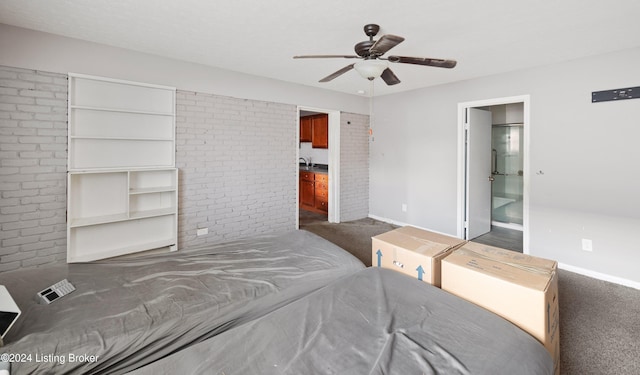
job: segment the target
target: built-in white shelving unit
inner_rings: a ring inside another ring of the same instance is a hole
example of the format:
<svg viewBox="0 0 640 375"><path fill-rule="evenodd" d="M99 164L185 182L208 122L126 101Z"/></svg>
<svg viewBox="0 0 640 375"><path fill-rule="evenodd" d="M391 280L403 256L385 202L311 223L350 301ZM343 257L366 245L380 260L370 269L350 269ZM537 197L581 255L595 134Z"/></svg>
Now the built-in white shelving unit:
<svg viewBox="0 0 640 375"><path fill-rule="evenodd" d="M67 215L67 262L83 262L163 247L177 250L177 233L178 171L175 167L175 88L75 74L69 74L68 206Z"/></svg>

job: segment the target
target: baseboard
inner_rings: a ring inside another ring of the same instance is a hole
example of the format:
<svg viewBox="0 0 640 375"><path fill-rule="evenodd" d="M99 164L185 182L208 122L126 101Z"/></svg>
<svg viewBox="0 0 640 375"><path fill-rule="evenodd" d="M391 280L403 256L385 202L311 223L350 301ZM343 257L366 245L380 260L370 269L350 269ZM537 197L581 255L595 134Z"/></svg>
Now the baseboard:
<svg viewBox="0 0 640 375"><path fill-rule="evenodd" d="M375 220L387 223L394 225L401 226L407 226L408 224L401 222L378 216L369 214L368 217Z"/></svg>
<svg viewBox="0 0 640 375"><path fill-rule="evenodd" d="M638 282L602 273L562 263L558 263L558 268L596 279L613 283L629 287L640 290L640 282ZM451 236L451 234L435 231L428 228L424 228L398 221L369 214L367 217L380 221L399 226L405 226L410 225L415 227L433 232Z"/></svg>
<svg viewBox="0 0 640 375"><path fill-rule="evenodd" d="M421 229L440 234L450 236L457 237L456 235L452 235L452 234L439 231L410 224L378 216L369 214L368 217L372 219L388 223L394 225L403 227L404 226L410 226Z"/></svg>
<svg viewBox="0 0 640 375"><path fill-rule="evenodd" d="M590 277L596 279L613 283L629 287L640 290L640 282L638 282L606 274L605 274L590 270L561 263L558 263L558 267L561 269L579 274Z"/></svg>

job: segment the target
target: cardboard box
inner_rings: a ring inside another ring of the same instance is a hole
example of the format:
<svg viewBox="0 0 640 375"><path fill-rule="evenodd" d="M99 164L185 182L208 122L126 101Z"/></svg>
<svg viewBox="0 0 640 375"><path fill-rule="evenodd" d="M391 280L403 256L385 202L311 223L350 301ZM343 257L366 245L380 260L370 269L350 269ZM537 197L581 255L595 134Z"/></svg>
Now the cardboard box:
<svg viewBox="0 0 640 375"><path fill-rule="evenodd" d="M372 266L393 269L439 287L440 283L440 261L453 250L466 242L458 238L453 237L412 227L407 226L372 237Z"/></svg>
<svg viewBox="0 0 640 375"><path fill-rule="evenodd" d="M520 253L472 242L468 242L454 251L442 261L442 289L476 304L503 317L530 334L543 344L554 360L555 374L559 375L559 355L560 357L558 283L557 262Z"/></svg>

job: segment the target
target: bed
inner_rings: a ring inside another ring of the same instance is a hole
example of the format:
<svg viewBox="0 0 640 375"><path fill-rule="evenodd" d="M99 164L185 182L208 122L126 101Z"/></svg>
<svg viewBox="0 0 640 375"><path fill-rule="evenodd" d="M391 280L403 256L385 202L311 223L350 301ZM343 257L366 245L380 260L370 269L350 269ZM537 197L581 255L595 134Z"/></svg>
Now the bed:
<svg viewBox="0 0 640 375"><path fill-rule="evenodd" d="M346 278L342 278L319 290L246 324L242 325L132 372L131 375L182 374L370 374L537 374L553 374L552 358L541 344L525 332L498 316L437 288L392 270L369 267Z"/></svg>
<svg viewBox="0 0 640 375"><path fill-rule="evenodd" d="M258 318L327 285L333 281L364 269L364 265L349 253L321 238L306 231L292 231L288 233L262 236L175 253L113 259L84 264L63 264L41 268L0 273L0 284L6 286L23 313L5 338L0 353L12 353L17 361L12 363L12 374L119 374L132 370ZM65 278L75 286L76 290L49 305L37 304L33 297L39 291Z"/></svg>

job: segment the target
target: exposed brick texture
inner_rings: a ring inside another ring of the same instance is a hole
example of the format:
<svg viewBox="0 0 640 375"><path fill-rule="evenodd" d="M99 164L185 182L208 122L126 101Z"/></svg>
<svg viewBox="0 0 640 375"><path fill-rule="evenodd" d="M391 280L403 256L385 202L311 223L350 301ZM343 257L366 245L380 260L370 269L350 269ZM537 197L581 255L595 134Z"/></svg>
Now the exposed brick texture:
<svg viewBox="0 0 640 375"><path fill-rule="evenodd" d="M256 234L295 229L296 191L296 144L297 108L292 105L241 99L177 90L176 143L176 166L179 170L179 245L181 249L212 243L217 243ZM26 267L38 266L66 259L67 88L67 75L0 66L0 272ZM343 113L341 123L341 221L359 219L368 215L368 116ZM196 236L196 229L209 228L209 235Z"/></svg>
<svg viewBox="0 0 640 375"><path fill-rule="evenodd" d="M340 140L340 221L347 221L359 219L369 216L369 137L368 133L369 123L369 116L347 113L341 113Z"/></svg>
<svg viewBox="0 0 640 375"><path fill-rule="evenodd" d="M177 116L176 165L180 170L179 201L179 247L184 248L209 243L214 243L261 233L295 229L296 187L296 117L297 111L295 106L182 91L177 91ZM196 229L209 228L209 235L196 237Z"/></svg>
<svg viewBox="0 0 640 375"><path fill-rule="evenodd" d="M66 179L67 147L67 75L0 66L0 259L0 272L20 268L45 264L66 258Z"/></svg>

